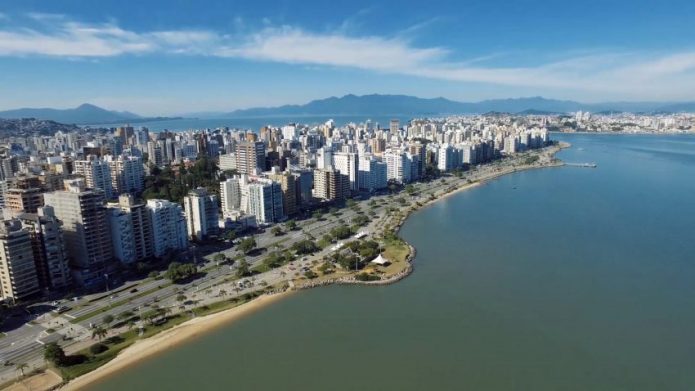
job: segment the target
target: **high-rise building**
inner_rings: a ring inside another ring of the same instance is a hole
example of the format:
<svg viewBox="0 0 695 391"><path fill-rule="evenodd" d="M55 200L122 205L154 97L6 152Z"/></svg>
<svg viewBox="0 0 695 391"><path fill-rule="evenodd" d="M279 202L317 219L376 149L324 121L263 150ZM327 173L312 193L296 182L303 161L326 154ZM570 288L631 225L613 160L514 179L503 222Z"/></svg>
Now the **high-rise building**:
<svg viewBox="0 0 695 391"><path fill-rule="evenodd" d="M459 167L461 163L460 154L459 150L453 147L448 144L444 144L440 146L437 157L437 168L441 171L445 172L453 170Z"/></svg>
<svg viewBox="0 0 695 391"><path fill-rule="evenodd" d="M236 170L237 168L236 153L230 153L224 154L219 156L219 170L224 171Z"/></svg>
<svg viewBox="0 0 695 391"><path fill-rule="evenodd" d="M387 165L387 179L390 180L401 183L407 183L411 181L411 172L410 161L404 152L388 152L384 154L384 160Z"/></svg>
<svg viewBox="0 0 695 391"><path fill-rule="evenodd" d="M0 221L0 295L2 299L10 299L14 301L21 301L39 293L40 291L39 281L34 260L31 239L29 233L21 227L21 223L16 219Z"/></svg>
<svg viewBox="0 0 695 391"><path fill-rule="evenodd" d="M241 189L241 208L244 212L255 216L258 223L265 224L281 221L284 217L283 202L283 192L280 184L269 179L258 178L251 182L247 182L243 177L243 181Z"/></svg>
<svg viewBox="0 0 695 391"><path fill-rule="evenodd" d="M115 259L124 264L133 264L136 260L132 222L128 213L117 207L110 207L106 209L109 223L110 235L113 254Z"/></svg>
<svg viewBox="0 0 695 391"><path fill-rule="evenodd" d="M377 160L371 156L366 155L364 156L360 156L358 170L358 186L360 190L373 191L385 188L387 187L387 164Z"/></svg>
<svg viewBox="0 0 695 391"><path fill-rule="evenodd" d="M357 173L358 169L357 153L337 152L333 154L333 167L339 171L348 178L350 186L350 190L354 191L358 190L358 177Z"/></svg>
<svg viewBox="0 0 695 391"><path fill-rule="evenodd" d="M400 127L400 123L399 119L391 119L390 121L390 125L389 129L391 133L396 133L399 131Z"/></svg>
<svg viewBox="0 0 695 391"><path fill-rule="evenodd" d="M93 155L89 155L86 160L78 160L74 162L74 174L83 176L85 179L86 187L94 189L99 189L103 191L105 199L111 199L113 196L113 191L111 175L111 170L108 162L101 159Z"/></svg>
<svg viewBox="0 0 695 391"><path fill-rule="evenodd" d="M156 257L162 257L171 251L186 250L188 243L186 220L183 210L180 205L166 200L154 199L147 200L146 208L149 214L152 230L152 243L153 255Z"/></svg>
<svg viewBox="0 0 695 391"><path fill-rule="evenodd" d="M164 152L160 146L156 142L148 141L147 144L148 162L153 165L160 167L164 164L164 158L163 156Z"/></svg>
<svg viewBox="0 0 695 391"><path fill-rule="evenodd" d="M56 218L53 207L45 206L38 209L37 213L22 213L17 216L23 227L29 234L31 239L35 266L40 287L52 291L69 288L72 282L64 240L60 221Z"/></svg>
<svg viewBox="0 0 695 391"><path fill-rule="evenodd" d="M220 193L222 210L223 216L229 216L235 211L240 210L241 204L241 192L240 177L236 176L236 177L227 179L220 183Z"/></svg>
<svg viewBox="0 0 695 391"><path fill-rule="evenodd" d="M295 179L296 194L295 198L297 202L298 207L302 205L307 205L311 203L312 199L313 177L313 172L308 169L303 169L293 168L291 172Z"/></svg>
<svg viewBox="0 0 695 391"><path fill-rule="evenodd" d="M205 188L200 187L190 191L184 199L184 206L186 217L187 227L189 238L196 240L205 240L208 236L217 234L219 229L219 223L217 199L216 195L209 195Z"/></svg>
<svg viewBox="0 0 695 391"><path fill-rule="evenodd" d="M131 223L133 235L133 244L135 257L136 261L144 260L153 256L153 244L152 231L153 229L150 215L144 203L135 202L135 198L132 195L124 194L119 197L119 208L128 214Z"/></svg>
<svg viewBox="0 0 695 391"><path fill-rule="evenodd" d="M348 177L342 174L337 170L324 169L322 170L314 170L314 196L319 199L332 201L346 199L350 192L350 185Z"/></svg>
<svg viewBox="0 0 695 391"><path fill-rule="evenodd" d="M44 205L44 194L42 189L38 188L21 189L13 188L6 191L4 197L5 207L12 211L20 213L24 212L27 213L36 213L38 208Z"/></svg>
<svg viewBox="0 0 695 391"><path fill-rule="evenodd" d="M137 195L141 193L144 189L144 167L141 158L136 156L119 156L116 158L110 155L105 158L109 162L112 180L112 187L115 194L123 194L127 193Z"/></svg>
<svg viewBox="0 0 695 391"><path fill-rule="evenodd" d="M5 200L5 196L9 189L10 184L9 181L5 180L0 180L0 208L4 208L6 207Z"/></svg>
<svg viewBox="0 0 695 391"><path fill-rule="evenodd" d="M65 180L65 190L45 194L45 204L53 207L57 218L63 222L63 229L66 247L73 271L73 276L77 283L84 286L88 286L102 283L104 266L112 260L112 247L104 202L104 192L99 189L87 189L83 179Z"/></svg>
<svg viewBox="0 0 695 391"><path fill-rule="evenodd" d="M255 174L265 170L265 144L261 141L244 141L237 143L236 149L236 162L237 172L244 174Z"/></svg>
<svg viewBox="0 0 695 391"><path fill-rule="evenodd" d="M292 216L297 213L298 205L295 176L292 175L289 171L279 172L275 166L268 176L269 179L280 184L283 198L283 210L285 215Z"/></svg>
<svg viewBox="0 0 695 391"><path fill-rule="evenodd" d="M5 180L9 179L13 177L16 171L13 166L14 166L13 161L14 158L0 158L0 180Z"/></svg>

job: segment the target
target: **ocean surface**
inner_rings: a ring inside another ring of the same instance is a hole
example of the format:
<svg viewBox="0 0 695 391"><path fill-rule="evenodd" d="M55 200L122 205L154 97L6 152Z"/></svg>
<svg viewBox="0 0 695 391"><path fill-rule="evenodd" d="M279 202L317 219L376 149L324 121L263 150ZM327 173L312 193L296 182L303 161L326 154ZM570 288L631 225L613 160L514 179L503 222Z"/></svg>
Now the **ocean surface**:
<svg viewBox="0 0 695 391"><path fill-rule="evenodd" d="M91 387L95 390L412 390L695 390L695 151L695 136L557 135L574 146L559 155L567 162L597 162L598 168L561 167L517 173L445 199L411 215L400 234L418 248L414 275L396 284L382 287L333 286L301 292L228 326L155 357Z"/></svg>
<svg viewBox="0 0 695 391"><path fill-rule="evenodd" d="M165 130L178 131L212 129L227 127L234 129L249 129L257 132L261 127L270 125L279 127L292 123L296 123L310 125L316 125L324 123L332 118L335 121L336 125L341 126L350 123L364 123L370 119L376 126L377 122L382 128L388 128L391 119L399 119L401 124L405 124L413 117L400 115L379 117L359 116L294 116L290 117L276 116L244 118L208 119L188 118L131 123L135 128L146 127L151 131L158 132ZM123 126L125 123L110 123L106 124L91 125L91 126L108 127L114 127Z"/></svg>

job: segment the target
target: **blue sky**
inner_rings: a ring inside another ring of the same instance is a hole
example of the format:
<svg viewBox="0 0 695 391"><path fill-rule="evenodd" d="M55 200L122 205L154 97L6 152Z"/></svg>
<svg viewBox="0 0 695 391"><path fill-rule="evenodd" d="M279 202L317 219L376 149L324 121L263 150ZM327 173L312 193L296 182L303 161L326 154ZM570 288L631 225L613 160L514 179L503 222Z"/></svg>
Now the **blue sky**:
<svg viewBox="0 0 695 391"><path fill-rule="evenodd" d="M475 0L471 1L252 1L51 1L11 0L0 3L0 109L23 107L73 107L83 102L150 115L166 115L200 111L226 111L238 108L295 103L342 94L392 93L473 101L484 99L542 95L546 97L594 102L611 100L650 101L695 100L695 1L540 1Z"/></svg>

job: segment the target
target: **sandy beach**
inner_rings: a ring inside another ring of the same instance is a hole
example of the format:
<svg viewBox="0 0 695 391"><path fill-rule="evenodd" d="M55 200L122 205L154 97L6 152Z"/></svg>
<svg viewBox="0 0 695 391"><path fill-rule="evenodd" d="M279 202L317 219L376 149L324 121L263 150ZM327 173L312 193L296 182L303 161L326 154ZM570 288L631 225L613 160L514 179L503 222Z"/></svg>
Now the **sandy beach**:
<svg viewBox="0 0 695 391"><path fill-rule="evenodd" d="M131 346L123 350L116 358L99 368L67 383L61 390L79 390L88 385L92 384L120 371L136 363L150 358L155 355L178 345L192 341L195 337L205 335L213 330L237 320L266 306L276 302L290 294L289 292L270 295L264 295L242 305L214 314L203 317L195 318L147 339L140 340Z"/></svg>

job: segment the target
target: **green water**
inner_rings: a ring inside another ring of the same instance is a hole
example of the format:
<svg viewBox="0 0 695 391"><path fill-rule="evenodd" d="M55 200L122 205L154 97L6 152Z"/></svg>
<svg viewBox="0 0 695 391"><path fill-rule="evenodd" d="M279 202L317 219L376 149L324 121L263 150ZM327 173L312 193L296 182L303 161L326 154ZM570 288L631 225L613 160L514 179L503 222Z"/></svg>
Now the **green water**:
<svg viewBox="0 0 695 391"><path fill-rule="evenodd" d="M560 155L565 161L599 163L596 169L566 167L524 172L508 176L446 199L414 214L405 224L401 234L418 248L415 274L397 284L384 287L330 287L302 292L218 331L167 352L92 387L96 390L477 390L695 390L695 136L587 136L562 136L574 146Z"/></svg>

